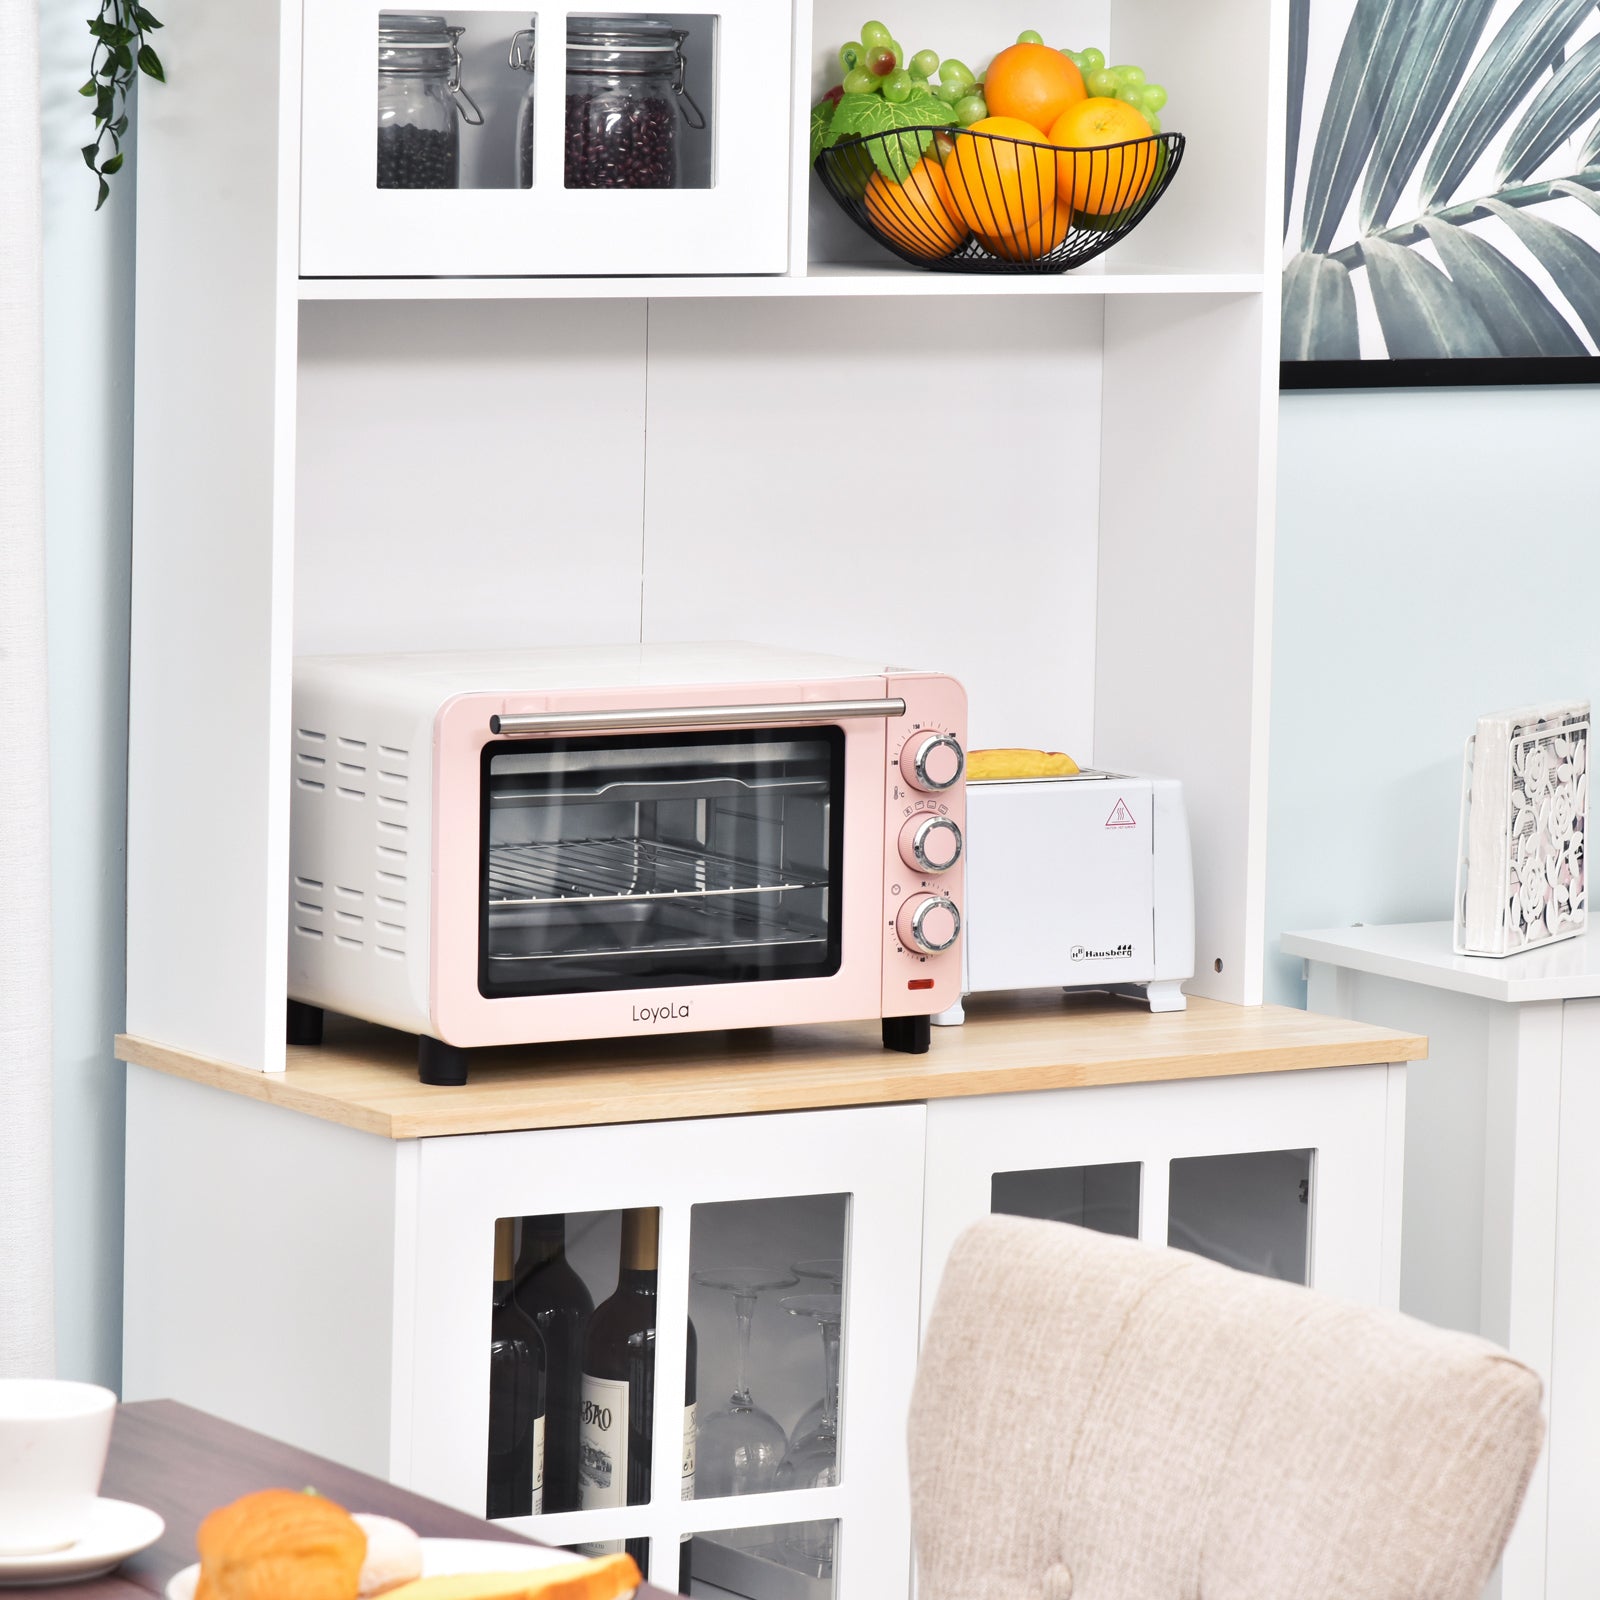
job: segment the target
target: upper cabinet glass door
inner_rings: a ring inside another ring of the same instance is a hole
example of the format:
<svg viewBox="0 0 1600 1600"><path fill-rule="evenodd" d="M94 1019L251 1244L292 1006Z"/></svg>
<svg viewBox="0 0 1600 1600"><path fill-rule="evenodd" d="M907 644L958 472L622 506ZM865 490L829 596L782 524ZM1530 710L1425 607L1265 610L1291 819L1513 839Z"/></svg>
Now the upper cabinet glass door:
<svg viewBox="0 0 1600 1600"><path fill-rule="evenodd" d="M305 10L302 78L301 273L307 276L453 276L778 273L787 269L791 121L788 97L769 86L789 82L791 6L766 0L727 0L708 12L376 8L367 0L322 0Z"/></svg>
<svg viewBox="0 0 1600 1600"><path fill-rule="evenodd" d="M831 976L841 959L844 736L836 727L794 732L615 737L494 744L484 747L479 984L484 995L533 995Z"/></svg>

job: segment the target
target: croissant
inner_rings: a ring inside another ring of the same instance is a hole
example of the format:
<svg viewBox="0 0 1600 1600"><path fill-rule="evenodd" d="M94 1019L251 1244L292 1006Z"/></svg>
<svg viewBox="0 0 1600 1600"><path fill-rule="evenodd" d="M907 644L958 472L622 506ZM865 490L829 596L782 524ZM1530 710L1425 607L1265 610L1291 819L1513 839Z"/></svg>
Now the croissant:
<svg viewBox="0 0 1600 1600"><path fill-rule="evenodd" d="M389 1591L384 1600L618 1600L632 1593L643 1581L634 1559L624 1553L519 1573L488 1573L424 1578Z"/></svg>
<svg viewBox="0 0 1600 1600"><path fill-rule="evenodd" d="M356 1600L367 1541L364 1532L342 1508L320 1496L278 1489L250 1494L209 1514L196 1534L202 1568L194 1600Z"/></svg>

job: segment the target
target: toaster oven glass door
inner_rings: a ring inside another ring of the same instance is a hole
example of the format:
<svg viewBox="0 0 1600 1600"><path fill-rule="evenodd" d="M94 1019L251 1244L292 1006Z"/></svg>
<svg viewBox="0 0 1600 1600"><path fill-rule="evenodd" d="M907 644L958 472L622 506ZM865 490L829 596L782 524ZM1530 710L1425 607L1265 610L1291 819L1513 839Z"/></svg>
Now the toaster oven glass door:
<svg viewBox="0 0 1600 1600"><path fill-rule="evenodd" d="M845 735L837 727L706 733L506 741L485 746L482 773L479 987L489 997L831 977L841 963Z"/></svg>

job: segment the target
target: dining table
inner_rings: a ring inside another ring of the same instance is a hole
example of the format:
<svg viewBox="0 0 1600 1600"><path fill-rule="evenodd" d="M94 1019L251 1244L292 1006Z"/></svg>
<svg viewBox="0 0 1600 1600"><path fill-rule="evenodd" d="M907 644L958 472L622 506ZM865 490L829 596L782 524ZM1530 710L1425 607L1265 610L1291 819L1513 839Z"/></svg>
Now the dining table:
<svg viewBox="0 0 1600 1600"><path fill-rule="evenodd" d="M101 1494L151 1508L165 1520L165 1532L153 1546L123 1562L113 1573L81 1583L5 1589L5 1600L143 1600L163 1596L170 1578L196 1561L196 1531L210 1510L264 1487L310 1487L343 1505L400 1519L424 1537L484 1539L525 1542L505 1529L249 1429L168 1399L120 1404L115 1419ZM667 1592L646 1584L637 1591L638 1600L671 1600Z"/></svg>

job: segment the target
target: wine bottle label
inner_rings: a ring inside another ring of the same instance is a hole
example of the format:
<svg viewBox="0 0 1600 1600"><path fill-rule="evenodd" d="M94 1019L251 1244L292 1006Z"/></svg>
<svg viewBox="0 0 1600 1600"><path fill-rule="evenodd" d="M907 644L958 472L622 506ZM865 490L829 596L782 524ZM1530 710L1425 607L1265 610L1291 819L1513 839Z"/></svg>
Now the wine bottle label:
<svg viewBox="0 0 1600 1600"><path fill-rule="evenodd" d="M629 1389L626 1380L607 1380L584 1374L582 1379L579 1442L579 1498L582 1511L627 1504L629 1409Z"/></svg>
<svg viewBox="0 0 1600 1600"><path fill-rule="evenodd" d="M695 1498L695 1485L697 1454L697 1405L691 1402L684 1410L681 1499L686 1501Z"/></svg>
<svg viewBox="0 0 1600 1600"><path fill-rule="evenodd" d="M543 1513L543 1489L545 1458L545 1431L546 1419L544 1415L535 1417L533 1437L532 1505L531 1514L537 1516Z"/></svg>

